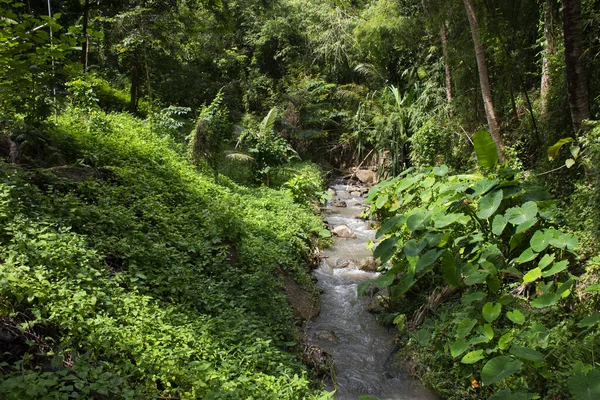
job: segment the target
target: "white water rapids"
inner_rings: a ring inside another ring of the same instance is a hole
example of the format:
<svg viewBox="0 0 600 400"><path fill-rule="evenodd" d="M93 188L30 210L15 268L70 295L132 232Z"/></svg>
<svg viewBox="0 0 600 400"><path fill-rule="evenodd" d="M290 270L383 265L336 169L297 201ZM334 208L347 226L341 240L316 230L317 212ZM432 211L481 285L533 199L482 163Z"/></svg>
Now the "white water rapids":
<svg viewBox="0 0 600 400"><path fill-rule="evenodd" d="M343 400L358 400L359 396L371 396L383 400L433 400L438 398L426 390L404 370L393 365L395 331L376 324L375 316L366 311L371 299L367 297L357 298L357 288L359 283L376 275L373 273L361 271L354 266L335 268L339 261L348 259L357 261L372 256L372 252L366 248L367 241L374 239L375 231L369 228L368 222L356 218L363 208L364 198L354 192L348 193L348 186L338 180L332 187L336 192L333 201L345 201L348 207L335 207L329 202L326 210L328 214L327 221L332 226L346 225L358 236L353 239L335 238L333 246L323 252L325 256L315 274L318 280L318 287L322 290L321 298L322 308L319 317L308 325L307 340L332 355L336 366L337 391L334 399Z"/></svg>

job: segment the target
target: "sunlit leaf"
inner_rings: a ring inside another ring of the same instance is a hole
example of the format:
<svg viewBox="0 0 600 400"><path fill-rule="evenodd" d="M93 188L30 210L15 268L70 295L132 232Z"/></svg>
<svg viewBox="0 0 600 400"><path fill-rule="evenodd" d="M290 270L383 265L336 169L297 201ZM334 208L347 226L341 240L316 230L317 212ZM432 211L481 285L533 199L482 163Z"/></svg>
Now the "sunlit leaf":
<svg viewBox="0 0 600 400"><path fill-rule="evenodd" d="M485 358L485 356L483 356L483 350L475 350L477 351L472 351L468 353L461 359L461 363L466 364L473 364Z"/></svg>
<svg viewBox="0 0 600 400"><path fill-rule="evenodd" d="M484 168L492 171L497 164L499 159L498 156L498 151L495 143L492 138L488 132L483 130L474 133L473 138L474 145L476 154L480 165Z"/></svg>
<svg viewBox="0 0 600 400"><path fill-rule="evenodd" d="M487 219L491 217L495 213L499 207L502 201L503 197L503 190L498 190L489 193L479 201L478 208L477 217L481 219Z"/></svg>

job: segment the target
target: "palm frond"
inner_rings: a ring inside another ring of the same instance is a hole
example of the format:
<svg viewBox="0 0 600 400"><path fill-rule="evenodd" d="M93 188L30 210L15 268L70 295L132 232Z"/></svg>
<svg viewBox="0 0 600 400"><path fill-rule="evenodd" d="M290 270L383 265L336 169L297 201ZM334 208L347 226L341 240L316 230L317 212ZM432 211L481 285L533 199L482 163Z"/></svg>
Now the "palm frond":
<svg viewBox="0 0 600 400"><path fill-rule="evenodd" d="M262 135L263 135L273 130L274 124L278 116L279 110L277 107L273 107L266 116L261 123L260 127L260 131Z"/></svg>
<svg viewBox="0 0 600 400"><path fill-rule="evenodd" d="M245 153L237 151L226 151L225 153L225 157L230 160L249 163L254 161L253 157Z"/></svg>

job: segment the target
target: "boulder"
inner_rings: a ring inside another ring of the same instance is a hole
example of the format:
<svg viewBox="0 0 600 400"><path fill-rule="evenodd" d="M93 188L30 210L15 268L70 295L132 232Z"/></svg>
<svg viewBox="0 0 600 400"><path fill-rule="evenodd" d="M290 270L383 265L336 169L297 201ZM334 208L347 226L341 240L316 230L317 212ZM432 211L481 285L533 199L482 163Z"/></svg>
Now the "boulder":
<svg viewBox="0 0 600 400"><path fill-rule="evenodd" d="M356 235L348 226L344 225L339 225L333 229L332 233L340 238L346 238L344 239L352 238L356 238Z"/></svg>
<svg viewBox="0 0 600 400"><path fill-rule="evenodd" d="M349 259L339 259L336 263L335 268L354 268L356 267L356 263L355 260Z"/></svg>
<svg viewBox="0 0 600 400"><path fill-rule="evenodd" d="M374 185L376 182L376 175L374 171L368 170L357 170L355 173L356 178L361 182L368 185Z"/></svg>
<svg viewBox="0 0 600 400"><path fill-rule="evenodd" d="M334 200L332 203L333 207L343 208L347 207L347 203L338 199L339 200Z"/></svg>
<svg viewBox="0 0 600 400"><path fill-rule="evenodd" d="M358 269L368 272L376 272L381 263L377 260L372 257L368 257L359 261L357 265Z"/></svg>

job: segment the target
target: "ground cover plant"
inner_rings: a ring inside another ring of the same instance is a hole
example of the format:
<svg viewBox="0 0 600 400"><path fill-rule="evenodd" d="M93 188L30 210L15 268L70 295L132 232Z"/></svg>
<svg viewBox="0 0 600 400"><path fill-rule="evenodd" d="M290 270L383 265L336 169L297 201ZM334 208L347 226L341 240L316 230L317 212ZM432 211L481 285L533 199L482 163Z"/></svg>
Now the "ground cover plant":
<svg viewBox="0 0 600 400"><path fill-rule="evenodd" d="M11 355L1 363L0 397L8 399L44 398L229 398L294 399L319 397L310 384L306 370L286 349L294 345L291 314L278 277L284 273L308 284L306 262L323 223L307 206L295 203L287 190L241 187L222 177L217 185L209 172L206 176L187 161L184 146L150 129L150 123L125 114L109 114L72 109L61 114L56 125L46 127L61 164L50 167L42 159L37 166L25 168L1 164L0 315L3 353Z"/></svg>

